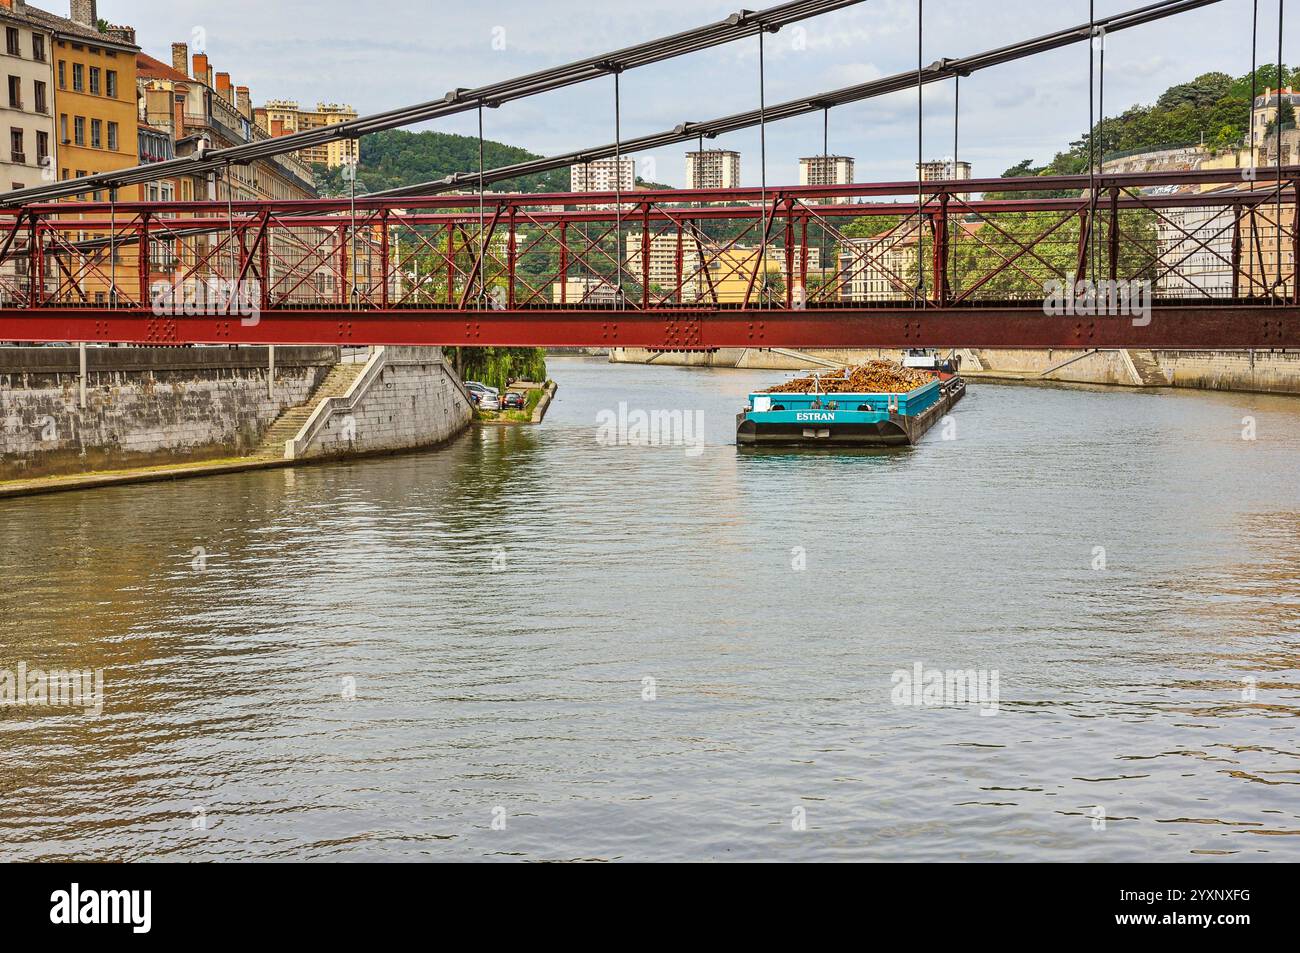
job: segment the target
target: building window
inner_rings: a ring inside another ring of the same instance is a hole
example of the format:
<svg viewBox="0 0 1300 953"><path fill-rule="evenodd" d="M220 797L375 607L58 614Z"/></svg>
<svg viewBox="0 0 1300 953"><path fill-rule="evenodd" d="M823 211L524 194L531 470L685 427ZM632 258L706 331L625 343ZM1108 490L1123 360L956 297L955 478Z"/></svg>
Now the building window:
<svg viewBox="0 0 1300 953"><path fill-rule="evenodd" d="M38 164L45 165L50 157L49 144L49 136L47 132L41 131L36 132L37 156Z"/></svg>
<svg viewBox="0 0 1300 953"><path fill-rule="evenodd" d="M73 63L73 70L72 87L74 92L85 92L85 84L84 65L79 63Z"/></svg>
<svg viewBox="0 0 1300 953"><path fill-rule="evenodd" d="M60 139L62 143L66 145L70 142L69 135L69 124L67 114L60 114Z"/></svg>
<svg viewBox="0 0 1300 953"><path fill-rule="evenodd" d="M108 149L111 151L117 151L119 147L119 126L117 122L110 121L107 125L108 143Z"/></svg>
<svg viewBox="0 0 1300 953"><path fill-rule="evenodd" d="M66 89L66 62L63 60L58 60L58 84L60 89Z"/></svg>
<svg viewBox="0 0 1300 953"><path fill-rule="evenodd" d="M102 148L102 121L98 119L92 119L91 124L91 144L92 148Z"/></svg>
<svg viewBox="0 0 1300 953"><path fill-rule="evenodd" d="M25 164L26 160L24 149L24 133L22 129L18 128L11 128L11 156L12 162L19 164Z"/></svg>
<svg viewBox="0 0 1300 953"><path fill-rule="evenodd" d="M114 70L108 70L106 73L106 95L110 98L117 98L118 92L118 73Z"/></svg>
<svg viewBox="0 0 1300 953"><path fill-rule="evenodd" d="M85 118L79 116L74 118L74 144L78 146L85 146Z"/></svg>
<svg viewBox="0 0 1300 953"><path fill-rule="evenodd" d="M20 56L20 34L18 29L10 27L6 29L6 41L7 53L12 56Z"/></svg>
<svg viewBox="0 0 1300 953"><path fill-rule="evenodd" d="M35 111L42 114L48 114L48 100L46 83L41 81L36 81L34 85L34 103Z"/></svg>
<svg viewBox="0 0 1300 953"><path fill-rule="evenodd" d="M42 35L33 33L32 37L33 59L39 62L46 62L46 54L45 39Z"/></svg>
<svg viewBox="0 0 1300 953"><path fill-rule="evenodd" d="M101 91L101 68L92 66L89 70L90 82L90 93L94 95L100 95Z"/></svg>
<svg viewBox="0 0 1300 953"><path fill-rule="evenodd" d="M20 77L14 76L8 76L8 99L10 108L22 110L21 91L21 81Z"/></svg>

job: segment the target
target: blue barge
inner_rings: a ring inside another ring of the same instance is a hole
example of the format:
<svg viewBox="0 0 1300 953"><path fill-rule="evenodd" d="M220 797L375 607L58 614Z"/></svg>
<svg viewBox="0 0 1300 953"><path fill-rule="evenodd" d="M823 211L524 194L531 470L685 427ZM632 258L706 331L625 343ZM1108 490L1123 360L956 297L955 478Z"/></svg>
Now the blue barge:
<svg viewBox="0 0 1300 953"><path fill-rule="evenodd" d="M933 380L907 393L754 393L749 395L749 406L738 416L737 441L741 446L810 446L904 447L914 445L965 396L966 384L960 377L936 375Z"/></svg>

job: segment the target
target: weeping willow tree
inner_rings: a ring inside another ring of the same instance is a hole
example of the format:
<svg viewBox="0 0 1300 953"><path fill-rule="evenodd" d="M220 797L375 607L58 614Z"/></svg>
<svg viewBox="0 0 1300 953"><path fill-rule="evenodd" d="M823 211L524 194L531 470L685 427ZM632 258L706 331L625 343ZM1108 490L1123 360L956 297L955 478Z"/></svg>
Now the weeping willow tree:
<svg viewBox="0 0 1300 953"><path fill-rule="evenodd" d="M546 351L540 348L498 347L481 347L477 348L446 348L448 356L461 373L462 379L478 381L504 391L512 380L525 380L543 383L546 379Z"/></svg>

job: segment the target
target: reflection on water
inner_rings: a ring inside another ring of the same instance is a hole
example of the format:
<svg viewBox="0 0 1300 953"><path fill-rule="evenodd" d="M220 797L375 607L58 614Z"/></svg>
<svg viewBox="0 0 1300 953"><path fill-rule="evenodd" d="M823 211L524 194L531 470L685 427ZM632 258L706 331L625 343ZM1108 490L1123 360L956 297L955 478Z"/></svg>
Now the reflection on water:
<svg viewBox="0 0 1300 953"><path fill-rule="evenodd" d="M1297 647L1300 642L1300 401L1239 395L1159 394L978 386L955 412L957 439L892 453L737 453L733 418L745 394L778 374L645 367L556 359L560 397L542 428L474 430L443 451L326 466L0 502L0 668L104 669L108 704L100 719L62 708L0 708L0 849L9 858L654 859L1300 859ZM639 409L704 410L708 449L599 446L597 414L624 401ZM999 672L999 714L982 718L976 708L892 705L891 674L915 666ZM1245 415L1257 418L1258 441L1240 440Z"/></svg>

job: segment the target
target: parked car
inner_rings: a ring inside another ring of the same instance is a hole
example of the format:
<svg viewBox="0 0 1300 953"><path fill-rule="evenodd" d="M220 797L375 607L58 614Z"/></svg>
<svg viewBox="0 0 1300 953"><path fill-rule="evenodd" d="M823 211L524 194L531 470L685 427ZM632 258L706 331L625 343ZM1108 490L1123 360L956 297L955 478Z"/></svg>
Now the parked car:
<svg viewBox="0 0 1300 953"><path fill-rule="evenodd" d="M497 411L501 410L501 402L498 396L492 393L479 394L478 408L485 411Z"/></svg>
<svg viewBox="0 0 1300 953"><path fill-rule="evenodd" d="M499 398L499 390L477 381L465 381L465 386L468 391L473 394L475 393L481 395L490 394Z"/></svg>
<svg viewBox="0 0 1300 953"><path fill-rule="evenodd" d="M509 391L504 396L502 403L503 408L507 410L525 410L527 403L525 395L517 391Z"/></svg>

